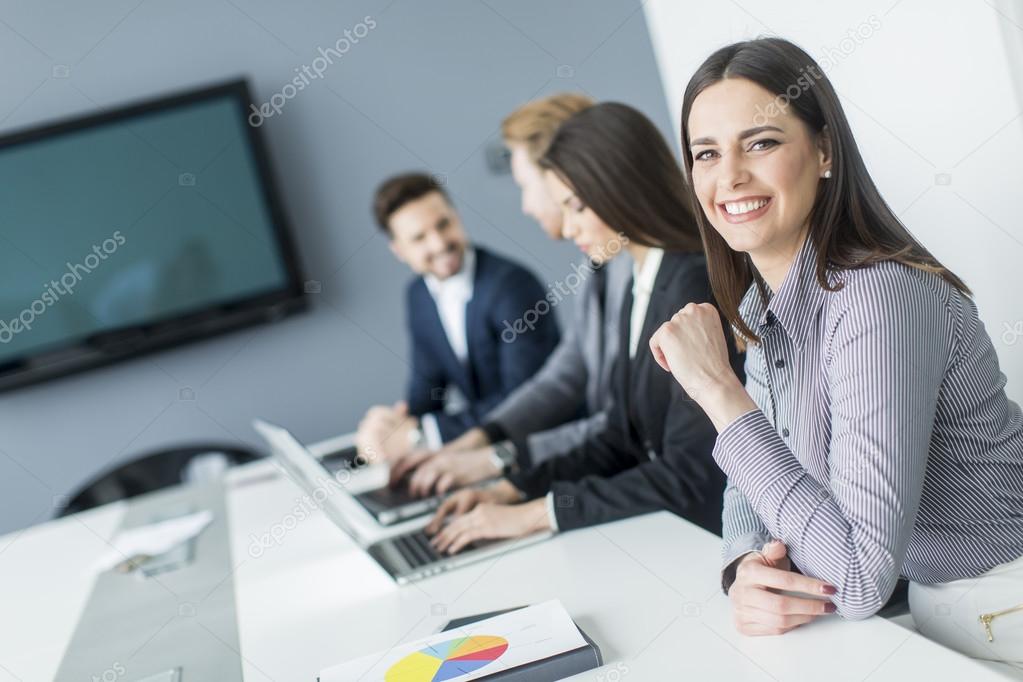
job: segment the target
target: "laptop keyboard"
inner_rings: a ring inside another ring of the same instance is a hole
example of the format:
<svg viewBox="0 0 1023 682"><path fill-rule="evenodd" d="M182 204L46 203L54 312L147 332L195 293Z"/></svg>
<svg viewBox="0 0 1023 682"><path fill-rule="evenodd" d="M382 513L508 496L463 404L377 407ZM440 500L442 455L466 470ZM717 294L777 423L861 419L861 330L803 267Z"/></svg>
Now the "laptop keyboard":
<svg viewBox="0 0 1023 682"><path fill-rule="evenodd" d="M395 547L412 568L418 568L424 565L432 563L442 558L430 543L430 536L421 530L411 533L395 537L392 540Z"/></svg>
<svg viewBox="0 0 1023 682"><path fill-rule="evenodd" d="M370 500L383 508L391 508L408 505L415 502L423 501L423 498L413 496L407 487L395 488L384 486L384 487L358 495L358 497Z"/></svg>

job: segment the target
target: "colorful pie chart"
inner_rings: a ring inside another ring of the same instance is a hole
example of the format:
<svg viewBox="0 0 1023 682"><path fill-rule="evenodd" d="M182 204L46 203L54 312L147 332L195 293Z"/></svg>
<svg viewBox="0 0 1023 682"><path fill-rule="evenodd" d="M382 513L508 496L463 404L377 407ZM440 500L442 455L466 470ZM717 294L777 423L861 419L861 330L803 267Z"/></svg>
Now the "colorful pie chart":
<svg viewBox="0 0 1023 682"><path fill-rule="evenodd" d="M454 679L475 671L498 659L508 648L508 641L500 636L479 635L468 637L461 637L432 645L404 657L389 668L385 675L385 682L441 682Z"/></svg>

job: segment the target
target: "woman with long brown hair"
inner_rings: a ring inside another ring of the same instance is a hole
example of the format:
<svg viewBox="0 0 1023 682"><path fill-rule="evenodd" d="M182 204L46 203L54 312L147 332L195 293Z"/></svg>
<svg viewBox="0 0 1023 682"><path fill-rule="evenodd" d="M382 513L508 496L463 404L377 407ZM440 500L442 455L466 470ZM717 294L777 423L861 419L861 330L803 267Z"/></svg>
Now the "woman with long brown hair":
<svg viewBox="0 0 1023 682"><path fill-rule="evenodd" d="M868 173L833 87L809 55L788 41L771 38L729 45L708 57L685 91L682 115L683 147L716 300L747 351L745 387L725 362L725 338L716 309L687 305L655 333L650 346L657 360L706 411L719 431L714 457L729 479L724 512L724 587L732 599L737 627L746 634L779 634L835 609L847 619L871 616L886 603L901 575L910 580L910 606L918 628L926 635L977 657L1023 661L1023 607L1018 607L1023 570L1023 421L1019 407L1007 399L995 352L964 283L914 239L883 200ZM783 590L814 594L816 599L779 594ZM951 604L951 614L935 614L938 603Z"/></svg>
<svg viewBox="0 0 1023 682"><path fill-rule="evenodd" d="M633 261L633 279L624 299L619 325L619 347L612 384L613 400L605 428L576 446L533 467L515 471L487 489L463 489L445 500L428 530L438 551L456 552L473 541L518 536L541 530L563 531L661 509L669 510L714 532L720 532L723 476L710 457L715 431L706 416L656 364L646 349L652 332L676 309L687 302L709 303L711 296L701 243L677 160L655 126L637 110L619 103L601 103L574 115L561 125L541 162L550 193L563 212L563 232L592 257L628 249ZM725 351L737 369L741 366L733 345ZM451 514L459 515L443 528L441 521Z"/></svg>

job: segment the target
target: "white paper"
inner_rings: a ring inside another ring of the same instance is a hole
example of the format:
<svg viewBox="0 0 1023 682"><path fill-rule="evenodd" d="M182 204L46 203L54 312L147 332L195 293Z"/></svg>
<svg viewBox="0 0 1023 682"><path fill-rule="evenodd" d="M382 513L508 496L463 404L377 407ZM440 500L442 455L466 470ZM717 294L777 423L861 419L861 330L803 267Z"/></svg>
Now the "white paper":
<svg viewBox="0 0 1023 682"><path fill-rule="evenodd" d="M323 670L319 677L321 682L337 682L382 680L386 682L430 682L439 679L461 682L472 680L586 646L586 642L558 599L540 604L432 635ZM475 660L458 657L474 650L483 650Z"/></svg>
<svg viewBox="0 0 1023 682"><path fill-rule="evenodd" d="M214 519L212 514L208 509L183 516L123 531L118 534L112 542L112 548L97 560L95 568L99 571L109 570L127 559L140 555L157 556L198 535Z"/></svg>

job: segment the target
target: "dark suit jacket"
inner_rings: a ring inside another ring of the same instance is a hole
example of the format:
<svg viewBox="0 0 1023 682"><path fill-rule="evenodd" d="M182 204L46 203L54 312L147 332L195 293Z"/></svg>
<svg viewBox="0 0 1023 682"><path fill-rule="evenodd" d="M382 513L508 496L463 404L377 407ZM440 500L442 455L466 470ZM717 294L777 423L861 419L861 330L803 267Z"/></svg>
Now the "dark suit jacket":
<svg viewBox="0 0 1023 682"><path fill-rule="evenodd" d="M512 391L535 373L558 344L559 334L554 312L545 298L547 292L533 274L518 264L476 246L476 263L472 298L466 306L466 324L468 360L465 366L458 360L446 336L437 307L421 276L410 282L407 293L408 326L412 343L412 372L407 395L409 413L418 417L429 412L435 415L443 441L449 441L475 425ZM446 390L455 385L469 403L465 410L452 414L443 413Z"/></svg>
<svg viewBox="0 0 1023 682"><path fill-rule="evenodd" d="M580 446L528 470L509 475L508 479L531 499L553 491L556 520L560 530L568 530L658 510L668 510L720 535L721 515L725 476L711 457L716 435L713 425L697 403L689 399L673 377L658 366L649 349L649 339L659 326L689 302L713 302L703 255L665 252L652 292L635 358L628 358L628 337L632 302L631 289L624 302L620 321L621 335L614 383L616 393L606 429ZM742 378L742 362L729 332L727 336L732 366Z"/></svg>

